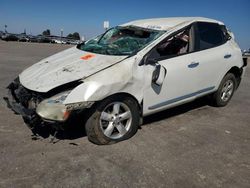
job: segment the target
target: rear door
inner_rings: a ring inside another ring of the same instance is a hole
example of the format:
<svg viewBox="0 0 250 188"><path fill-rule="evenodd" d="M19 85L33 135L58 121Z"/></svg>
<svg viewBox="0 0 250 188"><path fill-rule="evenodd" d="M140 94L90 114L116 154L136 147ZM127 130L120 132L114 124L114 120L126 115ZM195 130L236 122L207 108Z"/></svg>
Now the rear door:
<svg viewBox="0 0 250 188"><path fill-rule="evenodd" d="M195 24L196 37L195 50L195 55L192 60L200 64L197 68L197 84L198 90L202 90L206 92L200 94L204 94L208 92L211 92L217 89L218 85L230 66L233 53L230 46L230 42L228 42L227 37L223 30L223 26L216 23L199 22Z"/></svg>

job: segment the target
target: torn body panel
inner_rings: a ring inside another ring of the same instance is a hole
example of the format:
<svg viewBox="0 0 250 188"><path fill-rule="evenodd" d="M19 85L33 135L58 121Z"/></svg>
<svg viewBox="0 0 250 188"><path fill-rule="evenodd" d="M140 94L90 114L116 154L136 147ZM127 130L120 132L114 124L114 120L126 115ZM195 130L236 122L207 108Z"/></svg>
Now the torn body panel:
<svg viewBox="0 0 250 188"><path fill-rule="evenodd" d="M137 56L133 56L111 67L89 77L83 80L83 83L75 88L68 96L64 102L64 104L75 103L81 101L83 102L88 101L99 101L111 95L118 93L127 93L133 96L137 99L138 103L140 104L143 98L143 68L138 66L140 60Z"/></svg>

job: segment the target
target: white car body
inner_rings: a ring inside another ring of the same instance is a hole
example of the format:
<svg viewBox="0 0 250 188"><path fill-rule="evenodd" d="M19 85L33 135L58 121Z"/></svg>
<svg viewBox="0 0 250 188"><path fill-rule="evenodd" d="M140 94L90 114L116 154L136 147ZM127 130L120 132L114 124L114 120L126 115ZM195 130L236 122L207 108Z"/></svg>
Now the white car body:
<svg viewBox="0 0 250 188"><path fill-rule="evenodd" d="M218 88L222 79L232 68L241 70L243 73L245 69L242 57L241 50L235 42L232 33L230 39L223 44L215 47L165 59L158 61L159 70L157 83L152 83L152 76L156 68L150 64L142 64L143 60L148 53L163 40L182 29L198 22L213 23L220 25L224 25L223 23L215 20L205 18L194 17L172 18L150 19L134 21L121 25L122 27L129 26L134 26L147 29L152 29L166 32L132 56L120 55L105 55L83 51L73 47L50 57L44 59L25 70L19 76L20 82L22 86L32 91L44 93L48 92L62 85L78 80L82 81L82 83L73 88L67 94L63 104L75 108L75 104L95 103L113 95L125 94L135 99L141 108L141 115L145 116L188 102L192 101L199 97L215 92ZM65 120L61 118L55 119L47 114L42 112L40 105L48 101L48 99L38 104L37 112L40 117L46 120L61 121ZM90 55L90 58L82 58Z"/></svg>

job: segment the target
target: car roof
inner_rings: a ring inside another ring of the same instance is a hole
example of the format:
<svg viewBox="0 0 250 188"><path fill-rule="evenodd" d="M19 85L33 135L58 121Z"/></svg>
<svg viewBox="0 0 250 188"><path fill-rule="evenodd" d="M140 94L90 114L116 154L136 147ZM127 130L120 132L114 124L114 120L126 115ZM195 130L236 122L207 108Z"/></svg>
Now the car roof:
<svg viewBox="0 0 250 188"><path fill-rule="evenodd" d="M217 23L221 25L225 25L222 22L212 19L201 17L171 17L167 18L157 18L147 19L137 20L126 23L120 26L134 26L146 28L150 29L161 30L168 30L182 24L190 23L198 21L203 22L208 22Z"/></svg>

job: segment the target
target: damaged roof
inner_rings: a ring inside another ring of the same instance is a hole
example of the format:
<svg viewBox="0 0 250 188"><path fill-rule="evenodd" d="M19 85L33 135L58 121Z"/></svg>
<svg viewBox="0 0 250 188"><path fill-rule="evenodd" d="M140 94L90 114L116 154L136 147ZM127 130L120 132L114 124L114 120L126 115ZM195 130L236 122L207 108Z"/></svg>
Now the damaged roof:
<svg viewBox="0 0 250 188"><path fill-rule="evenodd" d="M124 24L121 26L127 26L131 25L139 27L154 29L159 30L167 30L171 28L178 26L176 25L184 24L189 22L191 23L197 21L210 22L217 23L223 25L223 23L219 21L207 18L201 17L172 17L168 18L159 18L145 19L133 21Z"/></svg>

